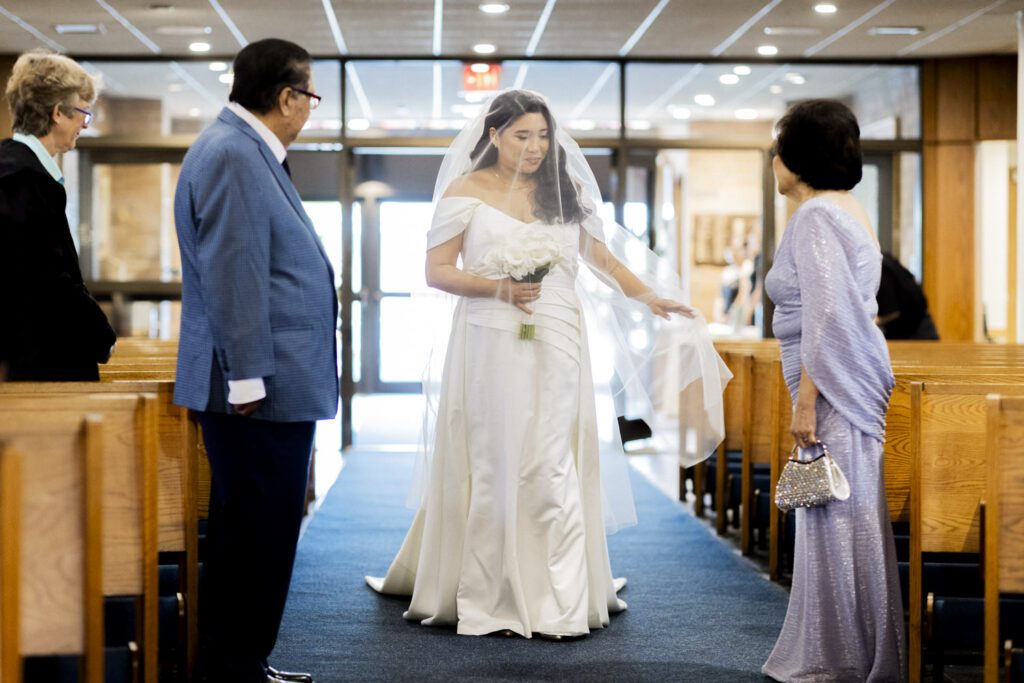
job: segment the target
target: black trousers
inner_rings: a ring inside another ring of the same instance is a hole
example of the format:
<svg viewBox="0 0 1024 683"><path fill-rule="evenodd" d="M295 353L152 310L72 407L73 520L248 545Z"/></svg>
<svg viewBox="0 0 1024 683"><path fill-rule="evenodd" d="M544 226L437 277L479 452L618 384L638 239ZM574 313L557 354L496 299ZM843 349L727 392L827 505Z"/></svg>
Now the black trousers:
<svg viewBox="0 0 1024 683"><path fill-rule="evenodd" d="M267 660L275 644L289 588L301 521L316 422L282 423L208 412L197 414L212 469L209 521L199 599L200 607L201 671L208 680L244 683L265 680Z"/></svg>

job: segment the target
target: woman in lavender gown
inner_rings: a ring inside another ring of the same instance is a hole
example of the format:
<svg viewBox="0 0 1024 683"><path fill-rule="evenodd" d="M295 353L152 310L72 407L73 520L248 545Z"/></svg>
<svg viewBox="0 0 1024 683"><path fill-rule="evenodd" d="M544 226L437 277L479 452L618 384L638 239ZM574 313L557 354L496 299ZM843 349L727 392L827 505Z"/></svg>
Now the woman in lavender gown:
<svg viewBox="0 0 1024 683"><path fill-rule="evenodd" d="M885 416L893 380L886 342L874 322L882 256L865 211L849 193L863 175L858 123L850 110L836 101L814 100L796 105L780 120L773 164L780 193L799 204L776 251L774 264L765 281L766 292L776 305L772 329L780 341L783 371L795 406L791 430L799 446L806 448L819 439L827 444L853 490L849 500L797 511L794 569L789 607L780 636L762 671L777 681L903 681L906 676L903 617L895 551L883 481L883 444Z"/></svg>

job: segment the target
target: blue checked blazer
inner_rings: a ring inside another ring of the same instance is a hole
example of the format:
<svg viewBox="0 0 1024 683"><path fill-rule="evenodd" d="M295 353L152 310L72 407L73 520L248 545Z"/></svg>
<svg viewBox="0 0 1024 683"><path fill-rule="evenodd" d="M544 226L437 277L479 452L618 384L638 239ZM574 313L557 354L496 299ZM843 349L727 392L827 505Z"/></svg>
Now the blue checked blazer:
<svg viewBox="0 0 1024 683"><path fill-rule="evenodd" d="M268 394L253 417L282 423L334 418L337 409L338 385L336 341L337 302L329 260L290 178L254 129L226 108L189 149L181 169L175 197L175 218L182 263L183 293L175 403L195 410L229 413L227 380L262 377Z"/></svg>

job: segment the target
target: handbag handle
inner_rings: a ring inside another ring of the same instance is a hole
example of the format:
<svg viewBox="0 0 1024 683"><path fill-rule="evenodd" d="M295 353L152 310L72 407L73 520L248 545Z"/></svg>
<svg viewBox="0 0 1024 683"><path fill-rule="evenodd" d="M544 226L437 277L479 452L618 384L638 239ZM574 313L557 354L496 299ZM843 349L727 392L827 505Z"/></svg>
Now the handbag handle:
<svg viewBox="0 0 1024 683"><path fill-rule="evenodd" d="M822 453L810 460L800 460L798 454L799 444L794 444L788 459L791 462L802 464L810 464L815 462L821 458L826 456L831 457L826 444L820 440L816 440L814 446L821 447Z"/></svg>

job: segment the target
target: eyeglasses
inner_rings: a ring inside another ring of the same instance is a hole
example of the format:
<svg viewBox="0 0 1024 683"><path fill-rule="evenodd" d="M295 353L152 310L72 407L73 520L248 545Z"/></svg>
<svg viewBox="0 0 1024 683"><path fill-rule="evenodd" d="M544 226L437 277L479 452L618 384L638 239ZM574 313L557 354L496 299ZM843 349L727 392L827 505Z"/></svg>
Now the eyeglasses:
<svg viewBox="0 0 1024 683"><path fill-rule="evenodd" d="M309 98L310 109L312 110L317 109L320 104L322 97L312 92L297 88L291 86L291 89L295 92L305 95Z"/></svg>
<svg viewBox="0 0 1024 683"><path fill-rule="evenodd" d="M73 110L82 113L84 116L84 125L88 126L90 124L94 117L93 113L85 109L77 107L72 107Z"/></svg>

